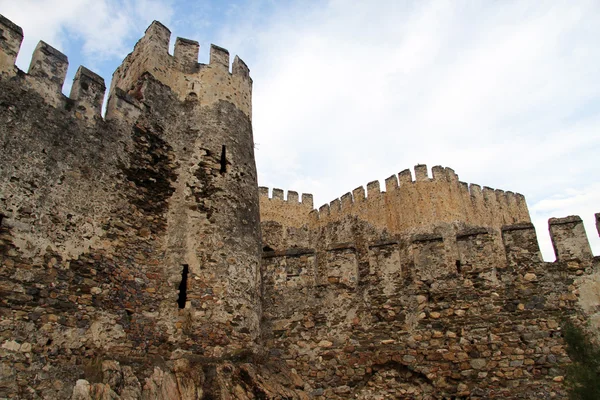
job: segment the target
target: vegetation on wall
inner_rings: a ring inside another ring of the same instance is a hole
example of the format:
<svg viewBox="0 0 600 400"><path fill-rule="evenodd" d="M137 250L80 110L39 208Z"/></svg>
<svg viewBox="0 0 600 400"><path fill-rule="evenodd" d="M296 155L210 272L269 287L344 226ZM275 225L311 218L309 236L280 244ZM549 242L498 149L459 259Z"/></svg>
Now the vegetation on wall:
<svg viewBox="0 0 600 400"><path fill-rule="evenodd" d="M573 363L567 369L567 376L566 383L569 390L570 399L575 400L596 400L600 398L600 347L591 341L589 337L579 328L574 325L570 322L563 323L563 335L567 345L567 351Z"/></svg>

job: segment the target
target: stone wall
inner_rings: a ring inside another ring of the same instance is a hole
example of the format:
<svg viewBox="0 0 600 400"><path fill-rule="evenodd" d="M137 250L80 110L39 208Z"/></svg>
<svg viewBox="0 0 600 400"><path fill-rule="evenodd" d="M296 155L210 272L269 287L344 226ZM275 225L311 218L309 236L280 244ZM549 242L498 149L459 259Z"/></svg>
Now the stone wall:
<svg viewBox="0 0 600 400"><path fill-rule="evenodd" d="M384 193L376 181L347 194L316 211L310 195L297 194L257 187L251 120L251 80L246 65L236 57L230 73L228 51L212 45L209 65L197 63L198 42L177 38L173 56L168 53L170 30L155 21L113 76L105 119L99 114L106 90L103 79L83 66L78 69L69 98L61 93L68 65L67 57L42 41L36 48L28 74L14 66L24 32L0 15L0 398L46 399L204 399L565 398L564 368L569 362L559 328L565 317L600 333L600 259L593 258L579 217L550 220L550 230L557 257L556 263L543 263L523 196L459 182L453 170L434 166L431 180L424 165L415 167L415 182L409 170L387 179Z"/></svg>
<svg viewBox="0 0 600 400"><path fill-rule="evenodd" d="M342 220L347 216L356 216L381 230L386 230L392 234L421 231L425 232L440 224L460 222L472 227L485 226L498 230L505 225L531 221L524 196L509 191L495 190L491 188L459 181L458 175L451 169L438 166L432 168L432 178L428 177L427 166L418 164L415 168L415 180L408 169L390 177L385 180L385 191L381 191L379 181L369 182L366 190L361 186L337 199L320 207L317 211L312 213L312 201L299 203L297 192L288 191L288 197L284 202L282 189L273 189L273 195L269 198L267 188L263 188L261 194L261 220L278 222L281 226L298 228L306 224L312 227L322 226ZM312 199L312 195L302 195L307 197Z"/></svg>
<svg viewBox="0 0 600 400"><path fill-rule="evenodd" d="M589 245L585 236L573 239L580 227L568 225L561 231L556 231L556 221L550 221L552 239L559 249L565 246L585 256L578 258L558 256L556 263L542 262L534 227L529 223L506 225L498 232L490 228L458 228L454 237L433 232L428 234L391 235L358 218L347 216L340 222L330 223L314 232L313 247L263 252L263 277L265 288L263 307L266 322L263 329L272 357L283 358L306 382L305 390L315 398L329 399L362 398L405 398L426 399L459 398L567 398L563 383L566 366L569 362L559 325L568 318L598 331L598 276L599 260L584 252ZM278 224L263 222L264 235Z"/></svg>
<svg viewBox="0 0 600 400"><path fill-rule="evenodd" d="M145 73L149 73L162 83L168 86L180 100L196 101L203 106L225 101L232 103L249 118L251 118L251 105L252 83L248 68L244 62L236 56L232 66L232 72L229 72L229 51L218 46L211 45L209 64L198 64L199 42L186 39L176 38L174 55L168 54L171 31L160 23L156 21L146 30L145 35L136 45L132 53L127 56L123 63L114 73L111 85L111 93L115 93L115 88L119 88L136 97L136 84L137 78ZM111 116L111 106L107 110L107 118Z"/></svg>
<svg viewBox="0 0 600 400"><path fill-rule="evenodd" d="M197 399L202 398L252 398L259 396L297 398L291 373L284 364L255 362L264 354L260 339L261 301L259 204L250 115L251 80L243 63L237 58L230 74L226 49L211 48L211 65L198 65L194 42L178 39L174 57L168 54L168 30L155 22L117 71L111 86L106 120L99 114L105 90L104 80L82 66L77 72L70 98L60 93L68 65L66 56L40 41L27 74L12 65L19 50L22 30L1 16L0 33L0 257L0 398L96 399L115 398Z"/></svg>

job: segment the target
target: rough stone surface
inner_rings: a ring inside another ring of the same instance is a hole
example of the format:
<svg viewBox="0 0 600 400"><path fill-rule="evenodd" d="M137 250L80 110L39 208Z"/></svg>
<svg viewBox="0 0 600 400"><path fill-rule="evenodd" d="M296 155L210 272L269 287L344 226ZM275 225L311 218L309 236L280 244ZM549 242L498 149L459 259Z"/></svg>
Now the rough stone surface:
<svg viewBox="0 0 600 400"><path fill-rule="evenodd" d="M266 359L260 336L261 304L259 204L249 103L252 82L239 65L233 75L225 66L182 63L190 53L180 51L178 63L167 53L153 54L157 43L156 31L165 32L161 24L154 23L117 72L109 98L109 115L105 121L99 116L105 82L89 70L80 67L69 99L60 93L68 59L43 42L37 47L29 74L5 67L0 78L0 245L0 398L155 399L238 398L300 398L287 365ZM5 60L13 57L15 34L0 37ZM2 18L2 32L12 27ZM198 84L197 96L190 96L193 86Z"/></svg>
<svg viewBox="0 0 600 400"><path fill-rule="evenodd" d="M450 168L434 167L430 179L425 165L415 167L415 182L409 170L387 178L384 193L376 180L314 211L311 196L276 189L258 188L251 123L251 81L247 66L236 56L230 73L228 51L212 45L209 65L197 64L198 42L178 38L173 57L168 52L170 31L155 21L112 77L106 119L99 115L105 88L103 79L83 67L78 70L69 99L61 93L68 58L41 41L28 74L13 66L24 33L0 15L0 370L0 398L97 400L102 399L416 399L565 398L564 377L568 358L559 326L565 317L600 333L600 259L592 257L580 219L573 217L549 222L558 261L543 263L523 195L462 183Z"/></svg>

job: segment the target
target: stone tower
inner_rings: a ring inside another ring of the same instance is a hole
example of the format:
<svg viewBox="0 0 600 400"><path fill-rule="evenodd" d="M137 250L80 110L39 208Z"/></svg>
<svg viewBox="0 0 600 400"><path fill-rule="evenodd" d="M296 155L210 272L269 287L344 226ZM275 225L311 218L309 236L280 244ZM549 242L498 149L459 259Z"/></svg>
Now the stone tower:
<svg viewBox="0 0 600 400"><path fill-rule="evenodd" d="M2 358L0 365L0 397L91 398L219 398L228 393L258 390L268 379L269 371L259 371L250 363L260 351L260 251L259 202L251 120L251 80L247 66L236 56L230 73L228 50L212 45L209 64L198 64L199 43L178 37L173 55L169 55L170 30L155 21L114 74L108 97L106 117L100 115L106 87L103 79L83 66L78 69L69 98L61 93L69 62L65 55L42 41L37 47L27 74L14 65L23 36L21 28L0 16L0 166L0 299ZM270 390L294 397L282 387L270 383Z"/></svg>
<svg viewBox="0 0 600 400"><path fill-rule="evenodd" d="M233 72L229 72L229 52L212 44L210 51L210 64L198 64L199 43L178 37L173 56L168 53L170 31L158 22L154 22L113 76L106 120L126 121L135 125L136 137L162 141L161 145L168 149L168 163L173 166L168 175L156 174L154 183L146 171L132 174L133 181L142 188L147 187L151 192L161 179L170 186L163 241L166 290L172 293L161 301L160 314L170 319L175 315L173 308L176 303L187 319L183 323L185 334L195 342L204 342L207 354L218 356L250 348L258 336L260 311L259 295L260 281L259 269L260 241L257 180L251 122L251 95L252 83L247 66L236 56L233 65ZM122 103L132 99L139 107L125 116L122 112Z"/></svg>

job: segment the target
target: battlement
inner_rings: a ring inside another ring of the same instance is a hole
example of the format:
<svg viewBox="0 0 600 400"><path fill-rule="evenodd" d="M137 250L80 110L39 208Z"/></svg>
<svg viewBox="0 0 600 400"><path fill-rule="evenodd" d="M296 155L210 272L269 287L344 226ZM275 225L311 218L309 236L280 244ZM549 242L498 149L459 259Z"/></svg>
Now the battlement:
<svg viewBox="0 0 600 400"><path fill-rule="evenodd" d="M319 220L328 222L345 215L358 215L377 225L395 232L407 229L413 226L436 222L449 222L461 220L471 225L492 226L499 228L504 225L530 221L529 214L524 196L520 194L481 186L476 184L469 184L459 181L458 175L451 169L438 166L433 167L431 179L426 165L416 165L414 169L414 180L411 171L407 169L385 179L385 191L381 190L379 181L369 182L366 186L366 195L364 187L359 187L320 207L317 215Z"/></svg>
<svg viewBox="0 0 600 400"><path fill-rule="evenodd" d="M259 201L262 220L269 221L273 220L278 221L286 221L286 225L289 224L296 226L300 226L309 219L309 215L313 210L313 195L304 193L300 197L297 191L287 191L287 198L284 198L284 190L276 188L272 189L272 195L269 197L269 188L265 187L259 187Z"/></svg>
<svg viewBox="0 0 600 400"><path fill-rule="evenodd" d="M76 117L88 120L93 120L101 117L101 109L106 88L103 78L84 67L80 66L75 76L69 98L63 95L62 90L69 64L67 56L44 41L40 41L34 50L27 74L19 74L19 70L15 64L23 38L23 33L22 29L4 17L0 15L0 75L6 78L21 77L25 80L23 86L40 94L47 103L57 108L73 109Z"/></svg>
<svg viewBox="0 0 600 400"><path fill-rule="evenodd" d="M176 38L173 56L169 54L171 31L158 21L154 21L147 29L144 36L137 43L132 53L128 55L120 67L114 72L109 95L109 104L107 110L107 120L120 113L112 111L120 101L119 89L128 94L136 93L137 97L144 97L137 87L138 79L146 73L150 74L161 83L170 87L181 101L195 102L201 106L209 105L219 101L228 101L233 103L249 117L251 117L251 103L252 81L247 65L236 55L230 72L230 56L228 50L211 44L209 64L202 64L198 62L200 47L199 42L183 38Z"/></svg>
<svg viewBox="0 0 600 400"><path fill-rule="evenodd" d="M275 188L270 202L267 188L261 188L261 220L278 222L284 226L298 228L304 225L320 226L343 219L347 216L355 216L379 229L384 229L391 233L401 233L416 229L421 230L442 223L463 223L469 226L484 226L493 228L499 231L502 226L529 222L530 218L524 196L520 194L461 182L454 170L440 166L432 167L430 176L426 165L416 165L414 169L414 179L411 170L406 169L385 179L385 191L382 191L379 181L369 182L366 187L361 186L312 211L312 202L298 203L295 191L288 195L288 200L284 202L282 190ZM290 219L284 210L288 210L294 217ZM280 210L274 213L274 208Z"/></svg>
<svg viewBox="0 0 600 400"><path fill-rule="evenodd" d="M593 257L588 239L584 227L583 222L579 216L570 216L563 218L551 218L548 222L551 239L557 261L584 260L588 260Z"/></svg>
<svg viewBox="0 0 600 400"><path fill-rule="evenodd" d="M106 122L99 119L106 88L104 79L83 66L78 68L69 97L61 93L69 62L66 56L45 42L38 43L27 74L14 65L24 35L20 28L0 15L0 199L1 321L3 328L0 398L17 398L19 394L56 399L93 397L100 392L123 398L218 397L222 394L248 399L259 393L271 398L363 398L390 394L420 398L512 398L516 391L526 397L562 397L562 371L569 360L557 320L582 316L598 326L598 257L593 257L580 217L572 216L548 221L557 261L544 263L523 195L460 181L453 169L421 164L386 178L384 189L377 179L314 210L312 195L257 186L251 119L251 82L248 67L236 56L230 69L230 52L212 44L209 64L198 64L199 42L177 37L172 56L169 52L170 30L155 21L115 73L110 89Z"/></svg>
<svg viewBox="0 0 600 400"><path fill-rule="evenodd" d="M350 192L345 194L339 199L333 200L330 204L339 202L347 206L352 206L353 204L371 199L378 198L382 195L391 193L408 185L413 185L420 182L439 182L458 183L462 191L467 192L473 202L481 203L488 207L499 206L507 209L511 208L516 209L522 206L525 200L523 195L509 191L505 191L484 186L483 188L477 184L469 184L458 181L458 177L451 168L446 168L439 166L432 167L432 178L429 178L426 165L418 165L414 167L415 173L415 179L413 179L411 171L408 169L401 171L398 175L393 175L385 179L385 191L381 191L379 181L372 181L367 184L366 197L364 187L359 187ZM339 211L345 211L344 206Z"/></svg>
<svg viewBox="0 0 600 400"><path fill-rule="evenodd" d="M137 85L140 78L147 72L164 85L169 86L181 101L195 102L201 106L213 104L219 101L228 101L233 103L251 118L251 103L252 81L247 65L236 55L230 72L229 51L211 44L209 64L198 64L199 42L177 37L173 56L169 54L170 30L159 22L154 21L119 68L115 71L111 85L106 118L132 122L138 115L143 103L143 93ZM77 71L69 97L63 95L62 90L69 63L67 56L47 43L40 41L35 50L27 74L20 74L15 64L23 38L22 28L0 15L0 76L8 78L20 76L24 79L24 86L39 93L47 103L57 108L73 109L76 117L91 121L101 117L101 110L106 90L104 79L82 65Z"/></svg>
<svg viewBox="0 0 600 400"><path fill-rule="evenodd" d="M16 69L15 62L18 55L21 44L23 40L23 32L22 28L18 26L0 14L0 73L5 74L12 75L16 74Z"/></svg>
<svg viewBox="0 0 600 400"><path fill-rule="evenodd" d="M535 229L532 223L519 223L502 227L500 241L496 231L483 227L464 228L451 235L432 232L400 235L385 239L371 237L363 247L354 242L332 242L327 239L314 242L314 248L296 247L265 252L263 257L272 270L293 262L295 271L301 271L300 280L295 280L292 285L323 285L343 283L345 289L354 290L359 284L358 259L369 260L371 275L398 275L399 281L438 282L445 279L483 279L484 285L495 285L497 269L505 270L524 282L534 281L532 273L539 273L546 268L542 259ZM592 259L587 238L578 236L581 219L577 216L558 219L552 218L549 222L550 230L556 247L560 249L555 264L567 272L561 261L577 261L568 269L573 273L586 267L585 262ZM279 289L290 287L289 283L284 279L273 283ZM564 231L556 232L558 226ZM565 256L565 248L570 250ZM312 257L298 258L307 255Z"/></svg>

